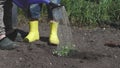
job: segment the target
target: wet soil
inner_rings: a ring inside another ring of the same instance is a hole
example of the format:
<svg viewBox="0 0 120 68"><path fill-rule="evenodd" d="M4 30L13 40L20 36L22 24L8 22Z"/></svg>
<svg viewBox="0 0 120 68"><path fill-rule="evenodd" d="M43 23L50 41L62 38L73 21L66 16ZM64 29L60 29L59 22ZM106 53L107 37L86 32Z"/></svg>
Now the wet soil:
<svg viewBox="0 0 120 68"><path fill-rule="evenodd" d="M109 43L106 47L107 42L113 42L119 44L120 44L120 30L112 28L101 28L97 27L92 29L88 29L82 28L72 27L73 41L73 42L76 46L76 50L72 55L64 57L56 56L52 54L53 48L54 50L57 46L50 45L48 41L49 37L49 32L50 32L48 23L41 23L39 26L40 36L40 40L32 43L27 43L22 41L22 39L15 39L15 40L20 46L19 48L12 50L0 50L0 68L120 68L120 48L116 46L114 47L109 46ZM18 32L22 33L24 38L28 31L28 26L27 24L20 26Z"/></svg>

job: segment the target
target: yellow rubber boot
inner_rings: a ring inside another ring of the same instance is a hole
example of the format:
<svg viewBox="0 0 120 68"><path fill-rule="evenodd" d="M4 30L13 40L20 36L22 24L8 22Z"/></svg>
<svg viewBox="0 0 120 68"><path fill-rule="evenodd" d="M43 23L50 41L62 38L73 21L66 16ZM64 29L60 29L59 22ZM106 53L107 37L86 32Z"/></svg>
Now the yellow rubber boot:
<svg viewBox="0 0 120 68"><path fill-rule="evenodd" d="M37 19L36 21L30 21L29 26L30 30L28 35L25 37L24 41L29 42L33 42L37 40L39 40L40 36L39 35L38 23Z"/></svg>
<svg viewBox="0 0 120 68"><path fill-rule="evenodd" d="M58 45L59 43L59 39L57 33L58 26L58 22L52 21L50 21L50 27L51 31L50 29L50 35L49 42L52 44Z"/></svg>

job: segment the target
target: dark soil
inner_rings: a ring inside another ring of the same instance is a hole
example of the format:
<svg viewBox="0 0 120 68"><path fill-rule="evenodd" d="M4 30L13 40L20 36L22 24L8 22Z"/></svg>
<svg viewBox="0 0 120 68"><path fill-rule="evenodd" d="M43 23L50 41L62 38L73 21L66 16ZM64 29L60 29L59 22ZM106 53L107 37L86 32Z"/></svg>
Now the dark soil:
<svg viewBox="0 0 120 68"><path fill-rule="evenodd" d="M73 37L74 43L76 46L76 50L72 55L64 57L55 56L52 54L53 48L54 50L57 46L50 45L48 41L49 37L49 24L47 23L41 23L39 26L40 33L41 39L38 41L31 43L27 43L23 42L20 38L15 40L16 41L17 41L20 46L19 48L12 50L0 50L0 68L120 68L120 50L119 45L114 47L109 46L108 42L112 43L113 45L111 46L114 46L113 42L119 44L120 44L120 30L112 28L100 28L88 29L73 27L72 28ZM25 32L28 32L28 25L22 25L17 31L23 34L22 36L24 37L27 33Z"/></svg>

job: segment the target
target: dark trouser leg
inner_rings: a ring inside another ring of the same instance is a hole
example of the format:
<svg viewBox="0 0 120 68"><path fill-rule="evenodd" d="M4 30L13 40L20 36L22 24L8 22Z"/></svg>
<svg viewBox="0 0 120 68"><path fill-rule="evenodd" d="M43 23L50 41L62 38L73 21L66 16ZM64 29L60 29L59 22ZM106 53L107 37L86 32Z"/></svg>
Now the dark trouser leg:
<svg viewBox="0 0 120 68"><path fill-rule="evenodd" d="M47 6L48 18L49 21L54 19L53 18L52 10L49 6L48 4Z"/></svg>
<svg viewBox="0 0 120 68"><path fill-rule="evenodd" d="M13 30L12 23L12 0L6 0L4 4L4 17L3 18L6 32Z"/></svg>
<svg viewBox="0 0 120 68"><path fill-rule="evenodd" d="M53 20L53 17L52 10L49 5L47 5L48 17L49 22L51 20ZM56 4L60 4L60 1L62 0L51 0L52 3Z"/></svg>
<svg viewBox="0 0 120 68"><path fill-rule="evenodd" d="M9 39L14 40L17 38L17 34L19 33L15 30L15 27L17 26L17 9L14 9L14 11L12 12L12 7L13 7L12 0L6 0L4 4L4 18L3 19L4 19L5 31L6 32L6 35ZM14 14L14 16L12 16ZM12 13L14 13L12 14ZM16 13L15 13L16 12ZM14 20L13 19L14 19Z"/></svg>

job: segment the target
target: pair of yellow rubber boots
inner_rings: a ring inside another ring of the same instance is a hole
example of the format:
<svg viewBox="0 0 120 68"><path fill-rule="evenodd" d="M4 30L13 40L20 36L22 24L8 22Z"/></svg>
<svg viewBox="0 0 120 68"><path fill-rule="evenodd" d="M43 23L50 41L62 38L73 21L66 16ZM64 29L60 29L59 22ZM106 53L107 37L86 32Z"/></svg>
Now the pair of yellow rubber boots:
<svg viewBox="0 0 120 68"><path fill-rule="evenodd" d="M30 21L29 26L30 30L28 35L26 36L24 40L28 42L33 42L40 39L39 31L38 22L39 21ZM54 21L50 21L50 33L49 42L52 44L58 45L59 43L59 39L57 34L58 24L58 23Z"/></svg>

